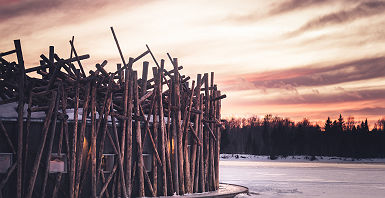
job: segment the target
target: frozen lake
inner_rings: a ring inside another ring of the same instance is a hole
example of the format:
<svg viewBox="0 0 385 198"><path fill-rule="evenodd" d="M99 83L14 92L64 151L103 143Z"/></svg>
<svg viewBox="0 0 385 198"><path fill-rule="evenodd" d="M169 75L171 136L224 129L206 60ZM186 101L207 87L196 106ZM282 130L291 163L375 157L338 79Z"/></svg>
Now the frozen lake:
<svg viewBox="0 0 385 198"><path fill-rule="evenodd" d="M381 198L385 197L385 163L363 162L303 162L255 160L227 159L220 161L220 181L224 183L230 183L242 185L248 187L250 192L251 197L325 197L329 198L354 197L376 197ZM246 195L240 195L236 197L250 197Z"/></svg>

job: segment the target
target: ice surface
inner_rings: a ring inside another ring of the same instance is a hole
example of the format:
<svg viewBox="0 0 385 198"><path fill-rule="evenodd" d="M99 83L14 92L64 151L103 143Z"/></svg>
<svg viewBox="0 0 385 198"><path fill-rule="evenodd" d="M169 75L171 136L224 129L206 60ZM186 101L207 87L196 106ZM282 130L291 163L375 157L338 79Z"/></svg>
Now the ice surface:
<svg viewBox="0 0 385 198"><path fill-rule="evenodd" d="M296 197L325 197L329 198L354 197L385 197L385 159L369 159L358 161L349 161L349 159L339 158L323 158L322 161L309 161L300 156L295 159L290 158L277 160L270 160L265 156L253 156L249 158L242 158L238 155L238 159L233 158L221 159L220 164L220 181L226 183L231 183L245 186L249 188L250 196L243 194L236 197Z"/></svg>

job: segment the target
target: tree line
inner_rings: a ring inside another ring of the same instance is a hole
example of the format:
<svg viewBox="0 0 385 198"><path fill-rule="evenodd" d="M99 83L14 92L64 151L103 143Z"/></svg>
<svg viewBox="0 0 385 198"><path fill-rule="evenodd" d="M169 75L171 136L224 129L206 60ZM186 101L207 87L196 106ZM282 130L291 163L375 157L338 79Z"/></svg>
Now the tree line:
<svg viewBox="0 0 385 198"><path fill-rule="evenodd" d="M261 119L257 117L243 118L238 119L232 118L226 121L226 130L222 131L221 142L221 153L241 153L259 155L268 155L273 159L279 156L303 155L314 156L336 156L343 157L364 158L385 157L385 119L383 118L377 121L370 131L367 120L356 122L353 117L348 117L346 120L340 115L339 119L332 121L329 116L322 126L316 124L312 124L306 118L301 121L296 123L287 118L283 118L271 115L267 115Z"/></svg>

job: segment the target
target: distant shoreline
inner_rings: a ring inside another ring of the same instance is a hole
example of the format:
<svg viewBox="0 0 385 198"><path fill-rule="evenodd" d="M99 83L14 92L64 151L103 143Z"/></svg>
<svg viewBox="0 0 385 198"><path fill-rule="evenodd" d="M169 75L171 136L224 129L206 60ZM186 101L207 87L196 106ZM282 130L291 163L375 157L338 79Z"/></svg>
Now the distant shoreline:
<svg viewBox="0 0 385 198"><path fill-rule="evenodd" d="M265 155L261 155L239 154L220 154L220 160L226 161L227 160L231 160L254 161L262 161L260 162L266 161L273 162L271 161L284 162L324 162L347 163L385 163L385 158L356 158L347 157L325 156L306 156L302 155L296 156L286 156L288 157L280 156L276 156L276 159L270 159L270 156Z"/></svg>

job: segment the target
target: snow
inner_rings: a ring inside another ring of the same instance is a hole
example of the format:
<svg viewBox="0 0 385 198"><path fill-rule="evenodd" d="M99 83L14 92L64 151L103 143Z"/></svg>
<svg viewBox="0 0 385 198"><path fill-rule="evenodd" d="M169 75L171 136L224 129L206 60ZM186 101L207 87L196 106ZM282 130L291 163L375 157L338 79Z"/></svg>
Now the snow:
<svg viewBox="0 0 385 198"><path fill-rule="evenodd" d="M385 197L385 159L370 159L358 160L346 158L328 157L323 157L322 159L311 161L304 156L289 157L285 159L270 160L267 156L238 155L238 158L226 155L221 155L222 158L220 162L220 182L227 183L231 183L245 186L249 188L250 195L240 194L236 197L258 197L262 198L267 197L326 197L330 198L351 197Z"/></svg>
<svg viewBox="0 0 385 198"><path fill-rule="evenodd" d="M15 102L11 102L13 103L9 103L0 105L0 119L3 120L16 120L18 117L17 108L18 104ZM44 121L46 116L45 112L41 111L37 112L32 112L31 115L31 120L33 120ZM69 120L74 120L74 110L73 108L71 109L67 109L66 112ZM23 117L25 119L27 119L28 113L28 104L24 104ZM82 120L83 108L79 108L78 111L78 120ZM150 117L149 122L152 123L153 121L153 115L150 115ZM164 117L164 120L167 125L168 119L168 117ZM99 115L97 111L96 114L96 119L99 119ZM107 121L111 122L111 117L109 117ZM88 116L87 121L89 121L92 119ZM143 119L147 119L148 114L147 116L146 114ZM159 120L159 116L157 116L156 119ZM59 112L63 112L60 109Z"/></svg>

